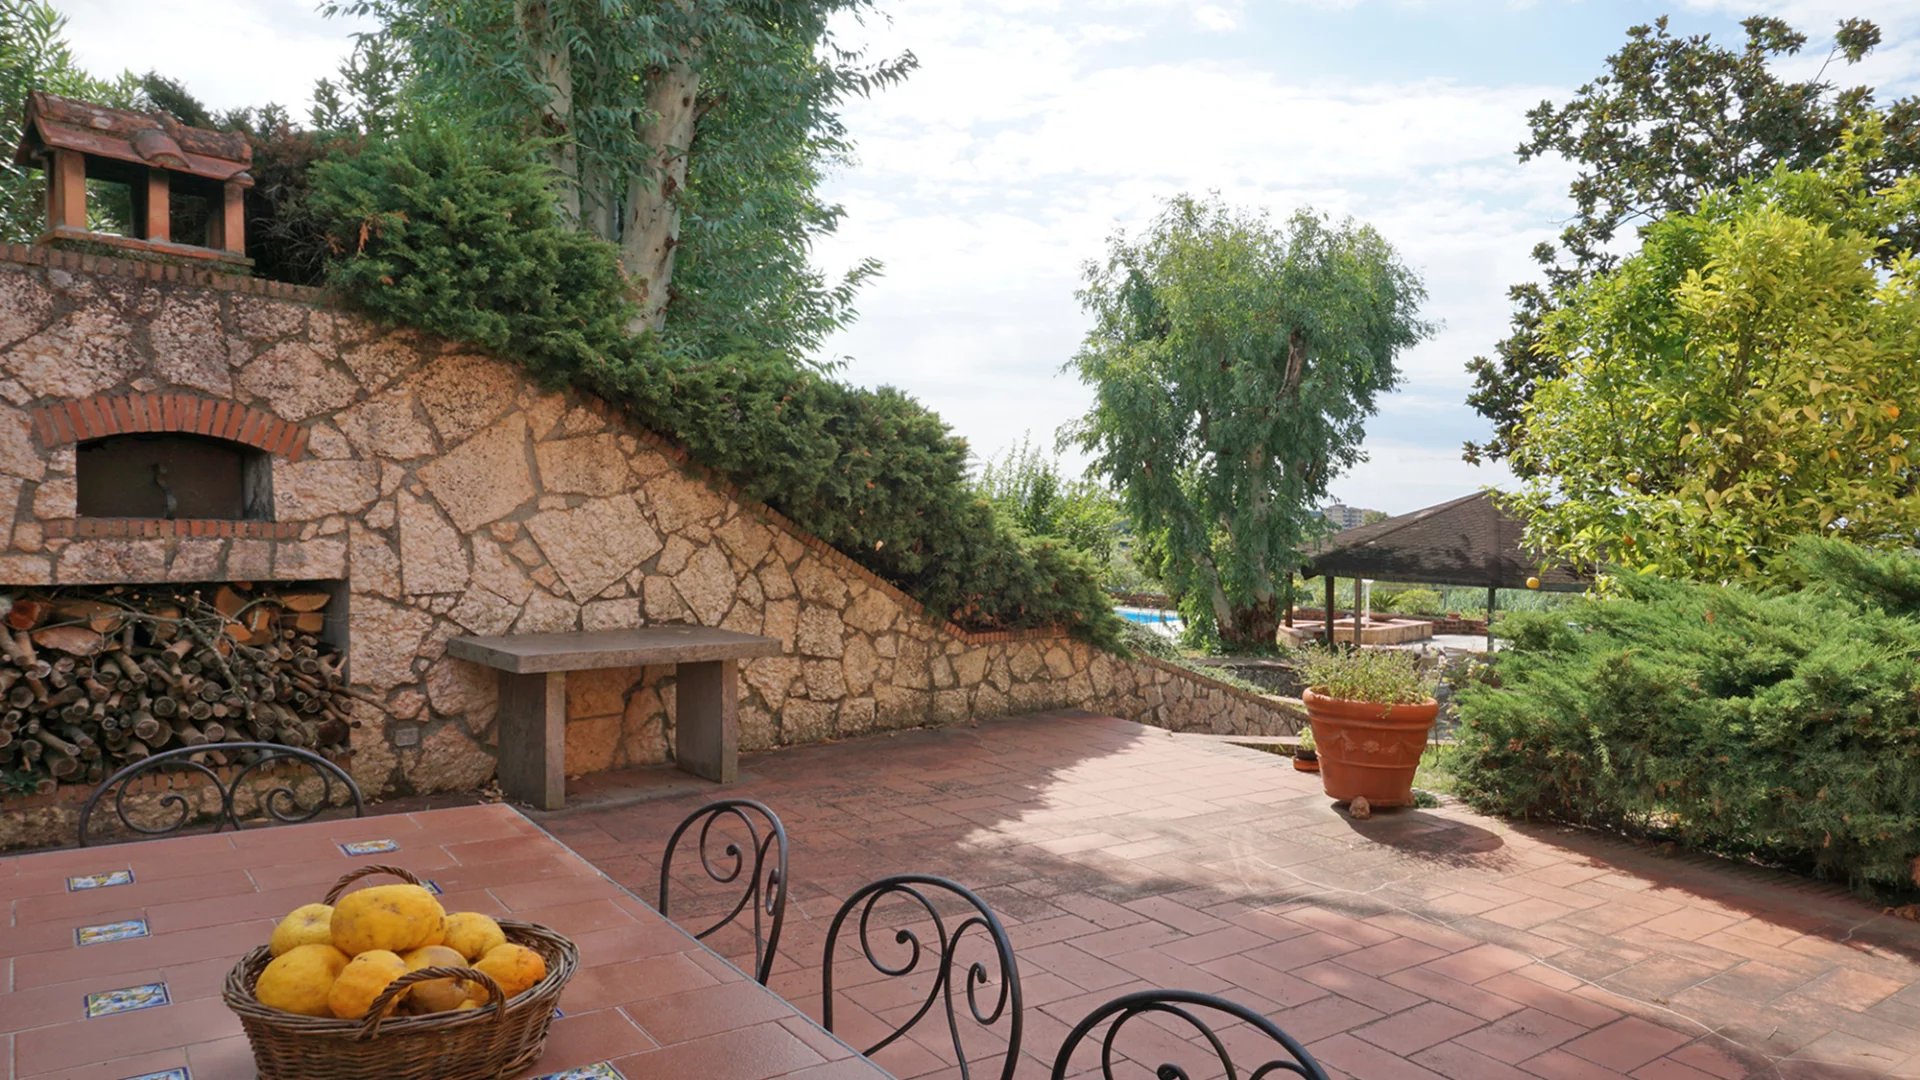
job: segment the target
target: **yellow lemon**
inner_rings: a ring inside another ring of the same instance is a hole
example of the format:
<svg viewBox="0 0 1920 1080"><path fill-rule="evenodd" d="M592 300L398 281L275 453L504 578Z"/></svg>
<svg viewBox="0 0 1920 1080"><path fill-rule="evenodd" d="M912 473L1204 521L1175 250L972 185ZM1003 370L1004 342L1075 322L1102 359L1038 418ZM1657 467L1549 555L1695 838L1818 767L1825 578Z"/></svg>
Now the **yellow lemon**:
<svg viewBox="0 0 1920 1080"><path fill-rule="evenodd" d="M493 948L506 943L506 937L496 921L487 915L474 912L457 912L447 916L445 945L457 951L468 961L478 960Z"/></svg>
<svg viewBox="0 0 1920 1080"><path fill-rule="evenodd" d="M296 946L311 944L331 944L331 927L332 907L323 903L312 903L297 908L286 916L276 927L270 938L270 954L278 958Z"/></svg>
<svg viewBox="0 0 1920 1080"><path fill-rule="evenodd" d="M330 996L338 978L350 961L346 955L328 944L305 944L294 946L271 961L256 980L254 995L263 1005L306 1016L327 1017L333 1015L329 1006Z"/></svg>
<svg viewBox="0 0 1920 1080"><path fill-rule="evenodd" d="M343 1019L358 1019L365 1015L381 992L395 979L407 972L406 963L400 956L389 950L371 949L354 956L340 972L328 996L328 1006L334 1016ZM388 1013L398 1004L397 1000L388 1003Z"/></svg>
<svg viewBox="0 0 1920 1080"><path fill-rule="evenodd" d="M373 949L401 953L444 941L446 914L436 898L423 887L407 884L376 886L347 894L335 904L331 919L332 944L352 957Z"/></svg>
<svg viewBox="0 0 1920 1080"><path fill-rule="evenodd" d="M449 977L413 984L406 992L407 1011L414 1013L430 1013L458 1008L470 995L472 984L463 979ZM403 957L408 973L429 967L468 967L466 958L445 945L431 945L414 950Z"/></svg>
<svg viewBox="0 0 1920 1080"><path fill-rule="evenodd" d="M472 966L476 969L493 978L506 996L510 998L528 989L545 977L546 965L543 957L537 952L524 946L510 943L496 946ZM485 988L476 988L478 993L475 997L482 1002L486 999Z"/></svg>

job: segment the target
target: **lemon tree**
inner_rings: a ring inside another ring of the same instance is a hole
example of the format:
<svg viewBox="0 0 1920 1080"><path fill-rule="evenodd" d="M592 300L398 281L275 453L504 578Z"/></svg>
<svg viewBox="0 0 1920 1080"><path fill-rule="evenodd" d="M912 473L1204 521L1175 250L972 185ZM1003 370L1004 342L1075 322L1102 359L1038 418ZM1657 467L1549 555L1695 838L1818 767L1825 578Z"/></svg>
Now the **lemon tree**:
<svg viewBox="0 0 1920 1080"><path fill-rule="evenodd" d="M1920 213L1920 182L1909 178L1878 189L1866 179L1882 151L1879 125L1870 118L1852 131L1838 153L1816 170L1786 171L1706 197L1697 212L1670 215L1647 229L1643 250L1587 284L1546 321L1540 348L1559 374L1541 385L1528 409L1516 466L1531 477L1514 499L1529 521L1529 539L1544 551L1582 564L1702 580L1761 579L1794 535L1820 534L1880 547L1912 546L1920 522L1920 400L1920 265L1911 251L1887 251L1884 238Z"/></svg>

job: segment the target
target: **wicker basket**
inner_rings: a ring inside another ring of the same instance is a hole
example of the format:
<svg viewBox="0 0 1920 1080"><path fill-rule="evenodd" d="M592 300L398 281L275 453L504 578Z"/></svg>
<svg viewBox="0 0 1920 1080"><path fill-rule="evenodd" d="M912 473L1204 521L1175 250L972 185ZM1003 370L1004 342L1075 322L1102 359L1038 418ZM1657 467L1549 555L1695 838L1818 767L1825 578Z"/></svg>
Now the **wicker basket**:
<svg viewBox="0 0 1920 1080"><path fill-rule="evenodd" d="M532 948L546 960L546 976L531 988L506 1001L498 984L484 973L469 968L431 967L399 977L374 1001L364 1019L348 1020L307 1017L263 1006L254 996L254 985L271 958L267 946L252 950L230 971L223 990L224 1003L238 1015L253 1050L258 1075L265 1080L488 1080L513 1074L538 1060L561 990L577 968L577 949L564 937L536 924L499 920L508 941ZM490 1002L477 1009L412 1017L382 1015L391 999L412 983L457 976L485 986ZM324 901L332 905L352 882L373 874L386 874L420 885L412 873L392 866L367 865L341 878L327 894Z"/></svg>

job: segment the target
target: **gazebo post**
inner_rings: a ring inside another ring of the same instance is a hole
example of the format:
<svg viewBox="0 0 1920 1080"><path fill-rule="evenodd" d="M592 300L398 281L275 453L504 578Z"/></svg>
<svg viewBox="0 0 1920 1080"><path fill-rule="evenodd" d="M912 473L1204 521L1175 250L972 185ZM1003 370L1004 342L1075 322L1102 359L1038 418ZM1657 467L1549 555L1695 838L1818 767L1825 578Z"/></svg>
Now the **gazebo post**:
<svg viewBox="0 0 1920 1080"><path fill-rule="evenodd" d="M1493 650L1494 645L1493 628L1493 622L1497 601L1497 586L1489 585L1487 595L1487 611L1486 626L1487 648L1490 655Z"/></svg>
<svg viewBox="0 0 1920 1080"><path fill-rule="evenodd" d="M1336 617L1335 604L1336 578L1330 573L1325 576L1325 603L1323 611L1325 635L1327 646L1331 649L1336 645L1334 624Z"/></svg>

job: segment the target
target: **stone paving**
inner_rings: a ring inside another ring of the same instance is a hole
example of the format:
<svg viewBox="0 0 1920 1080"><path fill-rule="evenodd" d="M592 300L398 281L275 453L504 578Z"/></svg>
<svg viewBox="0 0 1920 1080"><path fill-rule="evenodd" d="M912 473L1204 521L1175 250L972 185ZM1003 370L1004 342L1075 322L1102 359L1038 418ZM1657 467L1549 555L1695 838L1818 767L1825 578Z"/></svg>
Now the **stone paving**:
<svg viewBox="0 0 1920 1080"><path fill-rule="evenodd" d="M772 987L817 1018L825 928L840 900L874 877L911 870L946 875L977 889L1010 927L1027 1006L1019 1078L1044 1077L1068 1028L1103 1000L1135 988L1176 987L1227 995L1262 1011L1305 1043L1332 1075L1360 1078L1638 1078L1920 1076L1920 930L1834 888L1705 858L1675 855L1576 830L1507 824L1452 805L1350 820L1283 757L1089 714L1063 712L750 756L733 794L763 800L781 813L792 839L792 901ZM604 774L576 784L577 808L539 818L557 836L644 897L656 895L659 850L677 820L714 792L659 770ZM917 996L871 974L836 992L836 1018L850 1042L910 1013ZM939 1016L876 1056L897 1077L958 1077ZM730 954L747 947L730 927L712 941ZM991 1056L995 1038L968 1033L970 1050ZM974 1077L998 1076L997 1064L975 1058Z"/></svg>

